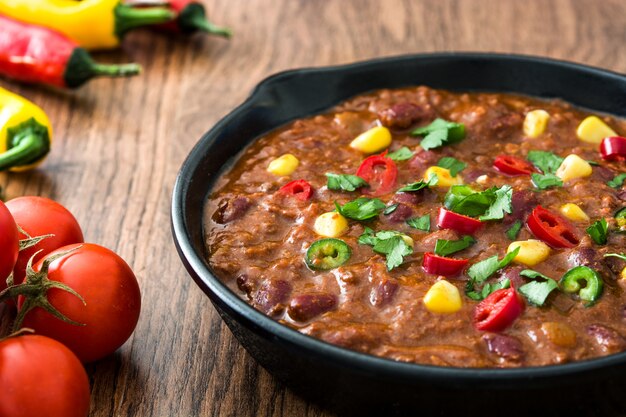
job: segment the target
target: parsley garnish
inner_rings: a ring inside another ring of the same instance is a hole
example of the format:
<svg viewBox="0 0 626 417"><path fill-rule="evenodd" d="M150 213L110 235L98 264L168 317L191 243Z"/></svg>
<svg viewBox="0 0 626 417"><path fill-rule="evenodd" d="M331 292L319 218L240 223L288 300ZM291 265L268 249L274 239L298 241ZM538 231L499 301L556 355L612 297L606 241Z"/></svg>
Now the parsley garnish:
<svg viewBox="0 0 626 417"><path fill-rule="evenodd" d="M625 180L626 180L626 173L623 173L616 176L611 180L607 182L607 185L613 188L620 188Z"/></svg>
<svg viewBox="0 0 626 417"><path fill-rule="evenodd" d="M361 187L368 186L368 183L362 178L355 175L343 174L326 173L327 181L327 188L331 190L335 190L354 191Z"/></svg>
<svg viewBox="0 0 626 417"><path fill-rule="evenodd" d="M562 179L551 173L545 174L532 173L531 176L532 181L536 188L543 190L553 187L560 186L564 185Z"/></svg>
<svg viewBox="0 0 626 417"><path fill-rule="evenodd" d="M622 260L626 261L626 254L622 253L619 254L615 253L607 253L609 254L605 254L604 257L616 257Z"/></svg>
<svg viewBox="0 0 626 417"><path fill-rule="evenodd" d="M512 209L511 203L512 195L512 189L509 185L505 185L499 188L493 187L482 192L478 192L465 185L455 185L450 188L444 199L444 204L448 209L457 213L473 217L479 217L480 220L495 220L502 219L505 213L511 213Z"/></svg>
<svg viewBox="0 0 626 417"><path fill-rule="evenodd" d="M482 292L475 291L475 286L481 285L492 275L499 270L509 265L518 253L520 249L519 247L504 255L503 259L499 260L497 254L473 265L468 269L467 273L470 278L466 285L465 291L467 296L475 300L479 300L482 299Z"/></svg>
<svg viewBox="0 0 626 417"><path fill-rule="evenodd" d="M434 251L436 255L443 256L447 256L465 249L467 248L476 242L474 238L470 236L464 236L459 240L451 240L437 239Z"/></svg>
<svg viewBox="0 0 626 417"><path fill-rule="evenodd" d="M420 181L409 184L399 189L397 192L415 192L423 189L429 187L436 185L438 183L438 179L437 175L430 175L427 181L420 180Z"/></svg>
<svg viewBox="0 0 626 417"><path fill-rule="evenodd" d="M452 177L456 177L456 175L467 167L467 164L452 157L443 157L438 161L437 166L448 169Z"/></svg>
<svg viewBox="0 0 626 417"><path fill-rule="evenodd" d="M438 118L427 126L415 129L410 133L415 136L424 136L420 144L423 149L427 150L439 147L448 144L458 143L465 138L465 128L463 124L448 121Z"/></svg>
<svg viewBox="0 0 626 417"><path fill-rule="evenodd" d="M388 215L392 213L398 208L399 204L393 204L389 206L383 211L384 216L385 215Z"/></svg>
<svg viewBox="0 0 626 417"><path fill-rule="evenodd" d="M510 281L508 278L494 283L486 283L480 293L480 298L476 299L477 300L483 299L489 296L491 293L501 289L505 289L510 287Z"/></svg>
<svg viewBox="0 0 626 417"><path fill-rule="evenodd" d="M521 276L535 280L519 287L519 292L526 297L530 303L536 306L543 306L547 298L552 291L558 287L557 281L534 270L524 270L520 272ZM537 277L544 281L536 281Z"/></svg>
<svg viewBox="0 0 626 417"><path fill-rule="evenodd" d="M531 174L532 181L536 188L543 190L552 187L563 185L563 181L555 175L564 158L561 157L551 152L541 151L530 151L526 158L544 173L540 174L535 173Z"/></svg>
<svg viewBox="0 0 626 417"><path fill-rule="evenodd" d="M607 243L608 224L605 218L597 221L587 228L586 230L596 244L603 245Z"/></svg>
<svg viewBox="0 0 626 417"><path fill-rule="evenodd" d="M420 217L409 219L405 222L411 227L422 231L429 232L430 230L430 214L426 214L426 215Z"/></svg>
<svg viewBox="0 0 626 417"><path fill-rule="evenodd" d="M374 234L374 232L371 228L365 227L364 233L359 238L357 243L370 245L375 252L386 255L386 266L389 271L403 263L405 256L411 255L413 251L412 247L407 244L402 233L394 231L380 231Z"/></svg>
<svg viewBox="0 0 626 417"><path fill-rule="evenodd" d="M381 211L385 209L386 205L378 198L373 198L361 197L349 202L342 206L335 202L335 206L338 212L345 217L350 219L362 221L371 219L379 215Z"/></svg>
<svg viewBox="0 0 626 417"><path fill-rule="evenodd" d="M520 231L523 224L521 220L517 220L506 232L506 235L508 239L514 241L517 237Z"/></svg>
<svg viewBox="0 0 626 417"><path fill-rule="evenodd" d="M408 160L412 158L414 154L409 148L405 146L393 152L387 154L387 157L395 161L403 161Z"/></svg>

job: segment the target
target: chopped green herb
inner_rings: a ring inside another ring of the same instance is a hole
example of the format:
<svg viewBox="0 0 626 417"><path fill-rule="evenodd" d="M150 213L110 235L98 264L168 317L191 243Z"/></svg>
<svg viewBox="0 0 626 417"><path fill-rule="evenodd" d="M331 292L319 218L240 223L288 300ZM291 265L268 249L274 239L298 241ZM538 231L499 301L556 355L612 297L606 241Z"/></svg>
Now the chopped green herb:
<svg viewBox="0 0 626 417"><path fill-rule="evenodd" d="M448 169L452 177L456 177L456 175L467 167L467 164L452 157L443 157L438 161L437 166Z"/></svg>
<svg viewBox="0 0 626 417"><path fill-rule="evenodd" d="M519 287L518 291L533 305L538 306L543 306L546 300L550 293L558 287L558 285L556 281L550 278L546 279L548 280L542 281L532 281L523 285Z"/></svg>
<svg viewBox="0 0 626 417"><path fill-rule="evenodd" d="M430 214L426 214L426 215L420 217L409 219L405 222L411 227L422 231L429 232L430 230Z"/></svg>
<svg viewBox="0 0 626 417"><path fill-rule="evenodd" d="M607 182L607 186L608 185L613 188L620 188L626 179L626 173L623 173L616 176L611 180Z"/></svg>
<svg viewBox="0 0 626 417"><path fill-rule="evenodd" d="M586 162L593 166L600 166L600 163L596 162L597 161L587 160Z"/></svg>
<svg viewBox="0 0 626 417"><path fill-rule="evenodd" d="M605 254L604 257L615 257L620 259L626 261L626 254L622 253L619 254L615 253L607 253L609 254Z"/></svg>
<svg viewBox="0 0 626 417"><path fill-rule="evenodd" d="M544 174L532 173L531 176L532 181L536 188L543 190L553 187L558 187L563 186L563 182L560 178L555 175L550 173Z"/></svg>
<svg viewBox="0 0 626 417"><path fill-rule="evenodd" d="M519 247L508 253L499 261L497 255L488 258L473 265L468 269L467 273L470 278L466 285L465 291L467 296L473 299L477 299L476 296L480 297L483 294L475 292L475 286L481 285L492 275L499 270L509 265L519 252L520 248Z"/></svg>
<svg viewBox="0 0 626 417"><path fill-rule="evenodd" d="M510 281L508 278L494 283L486 283L480 293L480 298L475 298L469 297L478 301L483 299L487 297L492 293L496 291L501 289L505 289L510 287ZM474 292L472 295L479 294Z"/></svg>
<svg viewBox="0 0 626 417"><path fill-rule="evenodd" d="M512 188L508 185L500 187L493 187L484 191L478 192L466 185L455 185L450 188L444 199L444 204L448 209L457 213L472 217L476 217L480 216L480 220L495 220L502 219L505 213L511 213Z"/></svg>
<svg viewBox="0 0 626 417"><path fill-rule="evenodd" d="M358 243L372 246L374 251L386 255L386 266L389 271L403 263L404 257L413 253L412 247L408 245L405 239L405 235L399 232L386 230L380 231L375 234L371 228L366 227L364 233L358 238Z"/></svg>
<svg viewBox="0 0 626 417"><path fill-rule="evenodd" d="M522 276L531 279L543 278L544 280L553 279L536 271L528 269L526 269L520 272L520 276Z"/></svg>
<svg viewBox="0 0 626 417"><path fill-rule="evenodd" d="M476 242L474 238L470 236L464 236L459 240L451 240L437 239L434 251L436 255L443 256L447 256L465 249L467 248Z"/></svg>
<svg viewBox="0 0 626 417"><path fill-rule="evenodd" d="M463 124L451 122L438 118L427 126L416 129L411 132L412 135L417 136L424 136L420 144L423 149L427 150L439 147L448 144L458 143L465 138L465 128Z"/></svg>
<svg viewBox="0 0 626 417"><path fill-rule="evenodd" d="M521 220L517 220L506 232L506 235L508 239L514 241L517 237L520 231L523 224Z"/></svg>
<svg viewBox="0 0 626 417"><path fill-rule="evenodd" d="M327 181L327 188L331 190L335 190L354 191L361 187L368 186L368 183L362 178L355 175L343 174L326 173Z"/></svg>
<svg viewBox="0 0 626 417"><path fill-rule="evenodd" d="M495 199L488 209L485 214L479 217L479 220L483 221L492 220L498 220L503 218L505 213L511 213L512 209L512 196L513 190L509 185L505 185L499 188L494 189Z"/></svg>
<svg viewBox="0 0 626 417"><path fill-rule="evenodd" d="M603 245L607 243L608 224L605 218L597 221L587 228L586 230L596 244Z"/></svg>
<svg viewBox="0 0 626 417"><path fill-rule="evenodd" d="M409 184L399 189L397 192L415 192L423 189L429 187L436 185L438 182L438 177L434 174L429 177L427 181L420 180L420 181Z"/></svg>
<svg viewBox="0 0 626 417"><path fill-rule="evenodd" d="M335 202L335 207L340 214L347 218L360 221L371 219L379 215L381 211L385 209L387 205L377 198L373 198L361 197L349 202L342 206Z"/></svg>
<svg viewBox="0 0 626 417"><path fill-rule="evenodd" d="M408 160L412 158L414 154L408 147L403 147L393 152L387 154L387 157L395 161L403 161Z"/></svg>
<svg viewBox="0 0 626 417"><path fill-rule="evenodd" d="M551 152L541 151L530 151L527 156L527 159L543 172L545 174L555 174L557 170L565 158L563 158Z"/></svg>
<svg viewBox="0 0 626 417"><path fill-rule="evenodd" d="M392 213L397 209L399 204L393 204L389 206L383 211L384 216L385 215L388 215Z"/></svg>

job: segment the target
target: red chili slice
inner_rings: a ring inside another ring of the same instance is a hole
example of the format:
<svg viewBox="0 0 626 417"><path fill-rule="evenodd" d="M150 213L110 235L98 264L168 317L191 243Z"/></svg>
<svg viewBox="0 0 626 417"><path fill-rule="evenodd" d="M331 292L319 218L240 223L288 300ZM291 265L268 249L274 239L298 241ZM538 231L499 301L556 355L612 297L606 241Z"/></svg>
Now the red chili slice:
<svg viewBox="0 0 626 417"><path fill-rule="evenodd" d="M617 136L612 137L607 137L603 139L600 145L600 151L603 159L609 161L626 161L626 138Z"/></svg>
<svg viewBox="0 0 626 417"><path fill-rule="evenodd" d="M279 192L291 196L293 196L299 200L306 201L312 197L313 190L310 184L305 180L300 179L289 182L279 189Z"/></svg>
<svg viewBox="0 0 626 417"><path fill-rule="evenodd" d="M498 332L503 330L511 324L514 320L518 318L523 311L525 305L521 297L512 286L511 288L498 290L492 293L477 305L474 314L474 325L478 330L485 331Z"/></svg>
<svg viewBox="0 0 626 417"><path fill-rule="evenodd" d="M566 219L538 205L531 213L527 220L527 225L531 232L539 239L543 241L550 246L554 248L571 248L579 244L580 240L576 235L576 228L569 223Z"/></svg>
<svg viewBox="0 0 626 417"><path fill-rule="evenodd" d="M465 267L468 263L468 259L456 259L439 256L430 252L424 253L423 263L423 267L426 272L430 274L450 276L459 274Z"/></svg>
<svg viewBox="0 0 626 417"><path fill-rule="evenodd" d="M364 188L362 192L369 195L376 196L380 196L391 192L395 186L398 170L394 161L387 157L383 155L374 155L365 159L357 170L356 175L364 179L370 186L369 188Z"/></svg>
<svg viewBox="0 0 626 417"><path fill-rule="evenodd" d="M437 226L441 229L451 229L463 234L473 234L482 227L483 223L476 219L453 212L441 207L439 211Z"/></svg>
<svg viewBox="0 0 626 417"><path fill-rule="evenodd" d="M500 172L506 175L512 176L529 175L535 171L534 166L529 162L517 157L509 155L499 155L495 160L493 164L494 168Z"/></svg>

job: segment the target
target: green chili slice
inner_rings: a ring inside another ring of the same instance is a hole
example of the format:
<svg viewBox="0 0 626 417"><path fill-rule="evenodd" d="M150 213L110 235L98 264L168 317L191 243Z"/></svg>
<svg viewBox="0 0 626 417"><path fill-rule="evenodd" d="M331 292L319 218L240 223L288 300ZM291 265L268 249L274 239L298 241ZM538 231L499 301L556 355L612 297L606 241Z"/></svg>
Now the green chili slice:
<svg viewBox="0 0 626 417"><path fill-rule="evenodd" d="M626 207L624 207L616 212L614 216L618 227L619 232L626 232Z"/></svg>
<svg viewBox="0 0 626 417"><path fill-rule="evenodd" d="M601 295L603 288L603 281L599 274L591 268L584 266L578 266L569 270L560 280L559 285L564 292L572 294L578 294L581 300L586 301L588 306L589 305L593 304ZM583 288L580 281L584 281L585 285Z"/></svg>
<svg viewBox="0 0 626 417"><path fill-rule="evenodd" d="M329 270L338 267L348 261L352 253L350 246L340 239L330 238L325 238L313 242L306 253L305 261L308 267L314 270Z"/></svg>

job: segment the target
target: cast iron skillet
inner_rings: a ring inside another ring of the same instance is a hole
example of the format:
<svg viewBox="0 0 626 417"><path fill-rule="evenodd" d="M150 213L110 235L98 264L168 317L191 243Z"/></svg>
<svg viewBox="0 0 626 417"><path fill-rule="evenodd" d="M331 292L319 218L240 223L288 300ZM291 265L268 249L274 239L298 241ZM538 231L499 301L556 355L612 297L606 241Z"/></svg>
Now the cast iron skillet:
<svg viewBox="0 0 626 417"><path fill-rule="evenodd" d="M485 413L514 414L521 411L544 413L551 409L564 412L568 410L597 409L606 414L623 408L621 387L626 385L626 353L580 362L555 366L513 369L461 369L402 363L354 352L313 339L277 323L249 306L215 277L206 263L202 221L204 205L216 177L243 148L256 138L294 119L305 117L329 108L343 100L374 89L421 85L459 91L473 90L511 92L546 98L559 98L588 109L626 117L626 76L587 66L535 57L508 55L465 53L443 53L393 57L340 66L286 71L267 78L256 87L248 99L204 134L183 164L174 187L171 216L174 239L180 256L189 273L210 299L232 332L254 358L277 378L305 397L337 410L362 415L402 415L418 411L424 415L434 412L473 414Z"/></svg>

